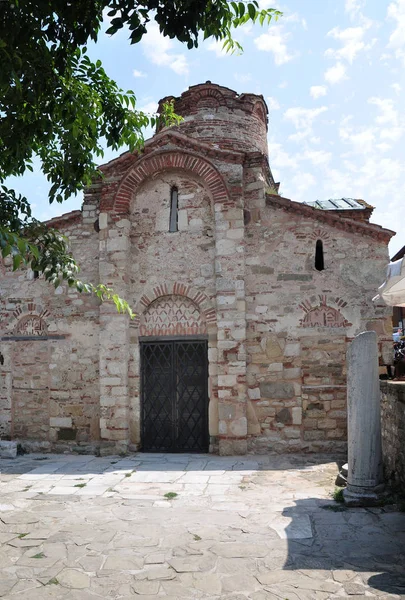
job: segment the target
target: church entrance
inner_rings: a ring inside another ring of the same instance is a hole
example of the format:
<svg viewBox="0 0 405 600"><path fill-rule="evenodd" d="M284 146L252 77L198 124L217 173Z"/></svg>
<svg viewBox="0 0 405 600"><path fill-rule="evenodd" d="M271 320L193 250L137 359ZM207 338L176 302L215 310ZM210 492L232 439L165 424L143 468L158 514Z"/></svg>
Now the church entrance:
<svg viewBox="0 0 405 600"><path fill-rule="evenodd" d="M159 341L141 341L141 418L142 450L153 452L207 452L209 444L208 427L208 349L206 340L180 338L178 339L159 338Z"/></svg>

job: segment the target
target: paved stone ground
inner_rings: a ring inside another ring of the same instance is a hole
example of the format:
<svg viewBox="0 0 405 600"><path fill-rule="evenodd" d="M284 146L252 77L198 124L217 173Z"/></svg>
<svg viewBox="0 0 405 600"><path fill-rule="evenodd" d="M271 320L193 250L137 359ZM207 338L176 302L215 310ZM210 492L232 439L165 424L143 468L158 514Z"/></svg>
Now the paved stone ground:
<svg viewBox="0 0 405 600"><path fill-rule="evenodd" d="M276 600L318 600L373 597L386 599L405 598L405 514L382 509L343 509L329 498L337 468L330 458L289 456L239 457L226 458L203 455L158 455L138 454L126 458L32 454L12 460L0 460L0 597L7 598L89 600L111 598L167 599ZM178 494L167 500L166 494Z"/></svg>

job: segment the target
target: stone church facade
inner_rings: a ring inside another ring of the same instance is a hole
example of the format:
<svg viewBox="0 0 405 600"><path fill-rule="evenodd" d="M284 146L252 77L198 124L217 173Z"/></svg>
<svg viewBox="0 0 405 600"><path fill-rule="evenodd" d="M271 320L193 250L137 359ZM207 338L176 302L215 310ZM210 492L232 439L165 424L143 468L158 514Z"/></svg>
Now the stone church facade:
<svg viewBox="0 0 405 600"><path fill-rule="evenodd" d="M27 448L77 449L105 453L132 450L218 452L225 455L277 451L334 451L346 448L346 381L345 356L348 342L360 331L374 329L379 335L381 365L391 362L391 327L388 309L371 300L385 273L388 257L387 244L393 233L369 222L372 207L361 201L307 205L281 197L269 167L267 141L267 107L261 95L239 94L209 82L192 87L174 100L176 112L185 118L179 126L161 129L146 144L141 154L126 153L102 167L103 177L86 190L82 209L49 221L67 235L85 281L106 283L132 305L136 319L117 313L114 306L62 286L55 290L29 271L12 272L7 260L1 265L0 300L0 438L20 440Z"/></svg>

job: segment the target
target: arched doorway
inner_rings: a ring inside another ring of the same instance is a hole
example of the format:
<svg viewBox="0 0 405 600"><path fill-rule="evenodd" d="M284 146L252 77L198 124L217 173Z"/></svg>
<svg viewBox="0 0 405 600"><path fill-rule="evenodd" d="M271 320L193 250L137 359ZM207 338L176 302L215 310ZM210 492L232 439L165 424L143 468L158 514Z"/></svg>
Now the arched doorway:
<svg viewBox="0 0 405 600"><path fill-rule="evenodd" d="M141 390L141 443L143 451L188 452L207 452L209 445L208 420L208 354L207 325L196 303L186 297L174 295L160 297L151 304L143 315L140 326Z"/></svg>

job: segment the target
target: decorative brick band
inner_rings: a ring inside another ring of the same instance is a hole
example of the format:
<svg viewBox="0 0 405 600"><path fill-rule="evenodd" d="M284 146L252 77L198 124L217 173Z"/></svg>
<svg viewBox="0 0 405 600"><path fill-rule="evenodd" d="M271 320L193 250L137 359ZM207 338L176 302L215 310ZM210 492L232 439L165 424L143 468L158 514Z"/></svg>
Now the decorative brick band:
<svg viewBox="0 0 405 600"><path fill-rule="evenodd" d="M340 328L349 327L352 325L341 313L339 309L347 307L347 302L346 302L340 298L333 299L329 299L329 303L326 295L319 295L320 304L313 306L310 301L306 300L298 306L304 311L305 315L300 321L300 325L305 328L318 327L336 327ZM330 303L334 303L338 308L330 306Z"/></svg>
<svg viewBox="0 0 405 600"><path fill-rule="evenodd" d="M135 311L137 315L131 322L132 327L139 327L141 320L141 316L157 299L168 296L177 297L184 297L191 301L198 307L203 321L208 327L216 324L216 311L214 306L210 299L201 291L181 282L176 282L172 283L164 283L146 288Z"/></svg>
<svg viewBox="0 0 405 600"><path fill-rule="evenodd" d="M121 182L114 199L113 210L117 215L129 214L131 200L136 189L140 186L143 181L157 173L163 171L170 169L179 169L188 171L202 178L212 195L214 203L222 203L228 201L228 192L226 186L222 177L212 163L198 155L181 150L175 151L162 151L150 154L144 157L138 161L127 175ZM101 211L109 209L103 205L103 201L101 204Z"/></svg>
<svg viewBox="0 0 405 600"><path fill-rule="evenodd" d="M41 305L37 305L32 299L16 305L15 309L9 315L7 321L6 335L29 336L48 336L48 326L46 320L50 315L49 311Z"/></svg>
<svg viewBox="0 0 405 600"><path fill-rule="evenodd" d="M187 297L178 295L162 296L149 305L145 312L142 314L139 332L141 336L187 335L206 334L207 328L204 316L196 303Z"/></svg>

